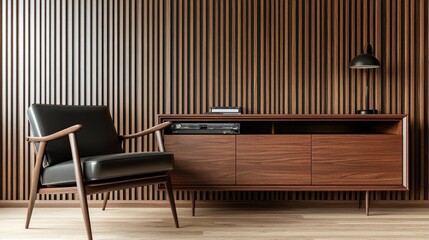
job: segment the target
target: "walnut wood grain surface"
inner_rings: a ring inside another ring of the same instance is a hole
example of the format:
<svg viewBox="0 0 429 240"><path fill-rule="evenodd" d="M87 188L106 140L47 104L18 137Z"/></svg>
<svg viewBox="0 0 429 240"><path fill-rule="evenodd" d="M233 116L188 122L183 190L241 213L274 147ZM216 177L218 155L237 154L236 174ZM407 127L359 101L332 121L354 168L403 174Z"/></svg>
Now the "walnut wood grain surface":
<svg viewBox="0 0 429 240"><path fill-rule="evenodd" d="M408 115L404 114L375 114L371 115L353 114L247 114L233 115L211 114L158 114L160 121L183 121L187 120L194 121L229 121L234 120L239 121L252 120L256 120L260 121L265 120L269 121L274 120L310 120L312 119L316 121L326 120L330 121L333 120L337 120L341 121L346 120L356 121L363 120L361 121L374 120L374 121L381 120L399 121Z"/></svg>
<svg viewBox="0 0 429 240"><path fill-rule="evenodd" d="M187 185L221 184L226 185L231 184L235 184L235 135L165 135L165 148L167 152L173 152L175 160L174 165L174 170L172 176L173 185L189 184Z"/></svg>
<svg viewBox="0 0 429 240"><path fill-rule="evenodd" d="M313 185L376 185L402 185L402 169L403 165L402 152L402 137L397 135L380 134L374 135L332 135L313 135L313 152L312 161Z"/></svg>
<svg viewBox="0 0 429 240"><path fill-rule="evenodd" d="M237 184L242 185L250 184L257 185L307 185L311 184L311 135L237 135Z"/></svg>

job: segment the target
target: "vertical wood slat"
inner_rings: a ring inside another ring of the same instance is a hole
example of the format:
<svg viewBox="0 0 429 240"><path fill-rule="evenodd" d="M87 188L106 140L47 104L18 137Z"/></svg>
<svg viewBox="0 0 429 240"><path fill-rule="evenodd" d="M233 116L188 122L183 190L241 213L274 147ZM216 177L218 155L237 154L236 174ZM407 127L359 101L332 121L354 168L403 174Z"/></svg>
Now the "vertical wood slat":
<svg viewBox="0 0 429 240"><path fill-rule="evenodd" d="M0 25L1 81L0 90L1 94L0 101L2 112L0 153L2 160L0 199L8 199L12 200L27 199L29 188L29 176L34 159L31 147L23 141L25 136L30 135L30 130L25 115L25 111L31 103L77 104L88 105L104 104L109 105L117 127L121 133L136 131L153 124L158 111L155 107L155 92L146 90L152 97L145 96L152 105L152 109L144 109L140 101L136 103L135 98L143 96L137 90L139 83L148 82L149 77L143 78L143 74L137 75L137 69L149 69L152 78L163 79L155 73L155 69L161 69L168 75L168 67L161 68L157 65L167 65L170 57L158 57L156 50L152 54L152 58L144 63L138 61L142 54L136 47L142 45L133 31L142 32L137 26L137 19L131 12L137 4L141 7L135 11L141 13L143 1L135 0L129 2L96 0L92 1L36 1L22 0L16 1L2 0L0 6L1 12ZM143 147L143 142L131 142L126 146L127 150L154 148L153 139L145 139ZM150 36L161 36L164 32L169 33L169 26L161 26L152 20L149 24L153 32ZM170 15L163 12L167 9L158 3L150 5L150 13L161 13L160 19ZM137 199L132 190L117 193L116 199ZM57 196L53 195L39 197L41 199L74 199L74 194ZM158 43L163 52L168 50L164 47L169 40ZM159 82L152 79L151 84L152 91ZM162 1L168 5L170 1ZM142 36L148 37L147 33ZM141 114L137 117L139 110Z"/></svg>
<svg viewBox="0 0 429 240"><path fill-rule="evenodd" d="M424 0L352 0L348 1L332 0L212 0L208 1L196 0L128 0L58 1L0 0L0 102L2 117L0 132L1 179L0 200L19 200L28 198L29 177L34 159L33 149L23 141L30 131L25 115L26 108L32 103L44 103L89 105L104 104L109 106L116 126L120 133L129 133L155 125L157 113L203 113L216 105L240 105L246 113L324 114L329 113L349 114L364 106L365 79L369 81L371 90L371 105L385 113L410 113L410 144L411 191L407 193L377 193L374 198L398 200L428 200L429 170L428 148L429 102L427 95L429 84L429 2ZM297 199L356 199L355 193L211 193L201 192L198 196L205 199L264 199L268 200ZM348 62L363 50L367 42L371 42L383 66L367 75L364 71L349 70ZM165 199L154 186L115 192L112 199L139 200ZM126 151L152 150L156 147L152 137L145 138L125 144ZM41 196L41 199L75 199L74 194ZM177 192L178 199L187 199L189 193Z"/></svg>

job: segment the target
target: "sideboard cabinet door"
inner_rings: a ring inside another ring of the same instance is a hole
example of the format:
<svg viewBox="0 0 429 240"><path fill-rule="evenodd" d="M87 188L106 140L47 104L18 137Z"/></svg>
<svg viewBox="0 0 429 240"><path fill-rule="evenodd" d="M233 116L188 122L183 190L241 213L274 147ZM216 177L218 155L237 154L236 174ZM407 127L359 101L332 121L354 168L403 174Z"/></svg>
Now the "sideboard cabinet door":
<svg viewBox="0 0 429 240"><path fill-rule="evenodd" d="M340 135L323 134L325 135L313 135L312 142L312 170L313 174L312 181L313 185L402 185L403 168L403 162L402 147L403 141L402 136L391 134Z"/></svg>
<svg viewBox="0 0 429 240"><path fill-rule="evenodd" d="M237 185L311 185L311 135L272 135L237 135Z"/></svg>
<svg viewBox="0 0 429 240"><path fill-rule="evenodd" d="M235 135L164 135L164 142L166 151L174 153L174 170L172 174L172 182L176 185L231 185L235 184Z"/></svg>

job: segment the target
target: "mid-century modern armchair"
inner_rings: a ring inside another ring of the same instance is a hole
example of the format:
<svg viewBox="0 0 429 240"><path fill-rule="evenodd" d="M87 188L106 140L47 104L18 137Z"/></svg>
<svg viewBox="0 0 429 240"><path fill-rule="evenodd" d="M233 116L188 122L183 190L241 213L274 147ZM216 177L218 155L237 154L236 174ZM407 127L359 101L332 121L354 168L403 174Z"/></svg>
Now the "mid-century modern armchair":
<svg viewBox="0 0 429 240"><path fill-rule="evenodd" d="M104 106L72 106L33 104L28 110L28 116L32 129L33 136L26 139L29 141L34 142L37 150L37 155L31 179L31 189L25 228L28 228L37 194L52 193L77 193L79 197L88 239L92 239L92 234L86 195L104 193L103 211L105 207L110 191L136 187L149 184L165 183L176 227L179 227L172 188L169 173L173 168L173 154L164 152L164 148L161 135L161 130L169 126L169 122L163 123L141 132L129 135L118 136L108 109ZM159 152L124 153L121 144L123 140L140 137L154 132L157 139Z"/></svg>

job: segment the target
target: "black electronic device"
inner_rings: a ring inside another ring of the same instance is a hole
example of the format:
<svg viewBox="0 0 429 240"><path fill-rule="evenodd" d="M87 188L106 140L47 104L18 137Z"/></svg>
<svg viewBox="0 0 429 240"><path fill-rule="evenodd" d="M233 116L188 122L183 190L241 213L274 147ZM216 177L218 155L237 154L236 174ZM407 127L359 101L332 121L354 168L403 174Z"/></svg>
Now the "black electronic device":
<svg viewBox="0 0 429 240"><path fill-rule="evenodd" d="M176 134L239 134L240 132L240 123L173 123L171 127L170 128L171 133Z"/></svg>

